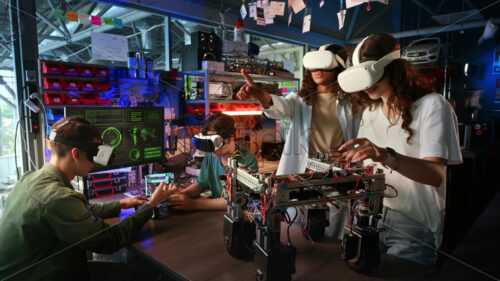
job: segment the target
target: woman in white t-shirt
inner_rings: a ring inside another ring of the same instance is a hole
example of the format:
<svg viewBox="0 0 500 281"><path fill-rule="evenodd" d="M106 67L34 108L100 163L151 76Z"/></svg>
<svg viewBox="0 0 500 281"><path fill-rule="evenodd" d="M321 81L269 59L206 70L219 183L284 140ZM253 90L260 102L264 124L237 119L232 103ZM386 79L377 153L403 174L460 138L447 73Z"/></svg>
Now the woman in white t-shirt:
<svg viewBox="0 0 500 281"><path fill-rule="evenodd" d="M353 64L351 72L370 69L371 62L387 65L380 70L373 68L364 81L357 81L358 85L350 87L349 74L344 77L339 76L339 83L344 90L349 92L363 84L361 91L352 94L351 100L368 109L363 112L358 137L347 142L338 149L356 148L344 153L348 161L357 162L364 161L365 165L375 163L376 167L384 170L386 182L398 191L398 196L394 198L384 197L383 215L378 225L385 228L380 237L380 245L387 253L425 265L434 265L436 256L436 249L440 246L444 220L446 180L446 166L450 164L458 164L462 162L457 130L457 118L450 105L443 96L431 92L419 82L414 67L407 61L399 58L399 44L390 34L375 34L364 39L356 48L352 58ZM382 71L380 80L374 81L377 71Z"/></svg>

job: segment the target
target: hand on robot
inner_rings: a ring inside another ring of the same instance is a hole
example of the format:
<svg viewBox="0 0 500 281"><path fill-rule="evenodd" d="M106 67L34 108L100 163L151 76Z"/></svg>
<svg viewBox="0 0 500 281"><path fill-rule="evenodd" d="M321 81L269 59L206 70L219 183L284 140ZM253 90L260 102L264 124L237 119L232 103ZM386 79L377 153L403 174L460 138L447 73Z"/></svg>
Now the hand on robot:
<svg viewBox="0 0 500 281"><path fill-rule="evenodd" d="M197 200L190 197L182 192L178 192L170 196L169 201L169 206L170 206L175 210L187 210L185 211L192 210L196 210L197 208Z"/></svg>
<svg viewBox="0 0 500 281"><path fill-rule="evenodd" d="M244 69L242 69L241 72L244 77L246 81L246 84L242 86L236 95L238 99L242 100L246 100L253 97L258 100L261 105L265 108L269 108L272 104L272 99L269 93L268 93L254 83L253 79L248 75Z"/></svg>
<svg viewBox="0 0 500 281"><path fill-rule="evenodd" d="M121 209L126 209L135 207L137 205L143 204L146 202L147 198L147 197L143 195L139 195L131 198L123 199L119 201Z"/></svg>
<svg viewBox="0 0 500 281"><path fill-rule="evenodd" d="M175 183L170 183L168 186L168 191L172 192L171 193L171 194L175 194L182 191L179 189L179 185Z"/></svg>
<svg viewBox="0 0 500 281"><path fill-rule="evenodd" d="M168 199L173 193L173 191L169 190L169 186L167 185L165 181L164 181L160 183L160 184L155 190L151 196L150 201L147 203L153 207L155 207L162 202Z"/></svg>
<svg viewBox="0 0 500 281"><path fill-rule="evenodd" d="M343 167L343 166L347 165L347 161L345 157L342 154L342 152L336 149L332 149L330 152L329 157L329 162L331 162L335 164L335 166L339 166Z"/></svg>
<svg viewBox="0 0 500 281"><path fill-rule="evenodd" d="M342 155L346 157L346 162L360 162L367 159L371 159L375 162L384 162L387 158L387 149L379 147L374 144L369 140L365 138L355 138L357 139L352 139L343 144L338 150L341 151L345 150L351 147L354 149L344 152Z"/></svg>

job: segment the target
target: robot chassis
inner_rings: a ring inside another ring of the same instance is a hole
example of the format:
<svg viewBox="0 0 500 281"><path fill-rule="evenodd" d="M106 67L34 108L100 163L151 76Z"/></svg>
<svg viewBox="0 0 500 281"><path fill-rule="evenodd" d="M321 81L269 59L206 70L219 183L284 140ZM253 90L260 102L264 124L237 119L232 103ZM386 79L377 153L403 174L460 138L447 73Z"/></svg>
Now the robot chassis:
<svg viewBox="0 0 500 281"><path fill-rule="evenodd" d="M377 222L380 217L385 188L385 176L380 169L374 172L373 167L351 168L342 168L315 158L308 159L307 166L309 173L279 176L252 172L244 168L239 168L235 159L230 158L228 164L228 169L223 180L227 180L228 202L228 210L224 217L224 240L228 253L234 257L249 260L254 258L255 274L256 280L290 280L295 270L295 259L296 251L293 245L286 245L280 242L280 226L288 207L307 206L311 207L307 213L310 226L315 225L310 231L317 231L316 240L321 238L328 223L328 210L313 207L325 206L326 202L345 202L349 213L349 222L344 228L345 232L342 244L341 256L349 267L357 272L366 273L378 265L380 254L378 247L379 232L383 229L377 228ZM261 207L261 220L254 223L244 219L251 205Z"/></svg>

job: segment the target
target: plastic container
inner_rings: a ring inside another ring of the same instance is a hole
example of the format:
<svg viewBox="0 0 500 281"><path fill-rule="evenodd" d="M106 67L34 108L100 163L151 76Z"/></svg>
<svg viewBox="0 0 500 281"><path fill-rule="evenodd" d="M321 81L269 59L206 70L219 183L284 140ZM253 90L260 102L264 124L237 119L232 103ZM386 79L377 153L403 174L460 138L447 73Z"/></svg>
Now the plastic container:
<svg viewBox="0 0 500 281"><path fill-rule="evenodd" d="M94 86L96 91L107 91L111 88L111 84L110 81L98 81L100 82L96 82Z"/></svg>
<svg viewBox="0 0 500 281"><path fill-rule="evenodd" d="M80 66L78 65L63 65L64 73L66 75L74 76L78 76L80 73Z"/></svg>
<svg viewBox="0 0 500 281"><path fill-rule="evenodd" d="M53 93L44 93L43 95L45 104L50 105L60 105L65 103L65 94Z"/></svg>
<svg viewBox="0 0 500 281"><path fill-rule="evenodd" d="M80 89L81 85L81 81L79 80L67 80L66 79L64 88L67 90L72 90L76 91Z"/></svg>
<svg viewBox="0 0 500 281"><path fill-rule="evenodd" d="M80 70L80 75L83 76L87 76L89 77L94 76L94 68L90 66L82 66Z"/></svg>
<svg viewBox="0 0 500 281"><path fill-rule="evenodd" d="M45 74L61 74L62 72L62 64L58 63L44 62L42 62L42 73Z"/></svg>
<svg viewBox="0 0 500 281"><path fill-rule="evenodd" d="M108 77L109 75L109 68L95 68L94 73L96 77Z"/></svg>
<svg viewBox="0 0 500 281"><path fill-rule="evenodd" d="M53 90L62 90L65 84L63 79L49 78L44 77L42 80L43 80L43 85L44 89Z"/></svg>
<svg viewBox="0 0 500 281"><path fill-rule="evenodd" d="M83 81L81 87L82 90L87 91L94 91L95 89L95 82L93 81Z"/></svg>

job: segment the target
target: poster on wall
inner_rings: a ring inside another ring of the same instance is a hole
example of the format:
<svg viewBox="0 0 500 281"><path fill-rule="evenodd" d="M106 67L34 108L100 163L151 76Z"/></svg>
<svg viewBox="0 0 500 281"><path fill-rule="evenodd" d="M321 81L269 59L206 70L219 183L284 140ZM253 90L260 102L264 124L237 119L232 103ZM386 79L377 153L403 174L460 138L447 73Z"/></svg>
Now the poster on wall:
<svg viewBox="0 0 500 281"><path fill-rule="evenodd" d="M126 36L117 35L113 34L109 34L96 32L92 32L91 35L92 54L92 58L96 59L114 61L127 61L128 47L128 41Z"/></svg>
<svg viewBox="0 0 500 281"><path fill-rule="evenodd" d="M493 66L493 73L498 74L500 74L500 49L496 49L495 52L495 54ZM498 90L498 87L497 88Z"/></svg>

